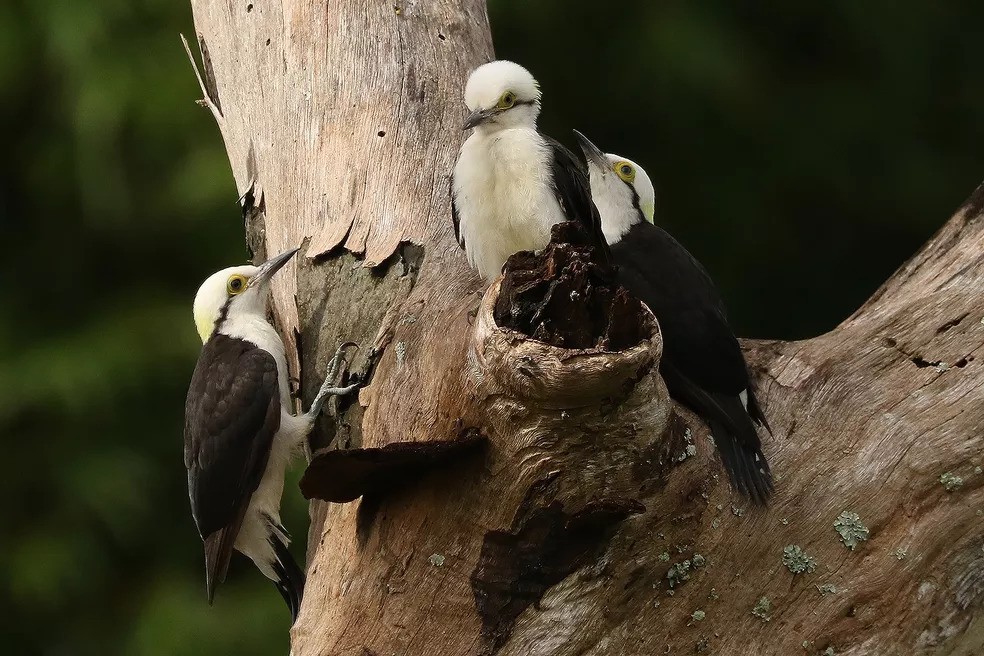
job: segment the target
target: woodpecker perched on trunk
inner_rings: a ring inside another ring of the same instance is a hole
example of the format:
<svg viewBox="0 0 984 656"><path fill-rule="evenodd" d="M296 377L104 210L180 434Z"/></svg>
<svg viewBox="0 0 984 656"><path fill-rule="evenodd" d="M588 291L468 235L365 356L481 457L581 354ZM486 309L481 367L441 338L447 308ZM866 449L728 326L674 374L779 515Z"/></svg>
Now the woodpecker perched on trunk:
<svg viewBox="0 0 984 656"><path fill-rule="evenodd" d="M568 220L581 222L595 238L597 246L607 261L608 249L601 231L598 213L591 200L588 180L582 165L574 155L560 144L539 132L536 127L541 95L537 81L525 68L508 61L493 61L477 68L470 76L465 89L465 103L471 112L463 128L475 130L462 146L451 179L452 212L456 236L471 265L483 278L490 280L498 276L505 261L515 252L542 249L549 243L552 225Z"/></svg>
<svg viewBox="0 0 984 656"><path fill-rule="evenodd" d="M714 283L702 265L668 233L654 225L655 189L648 175L638 164L620 156L604 153L579 132L575 131L587 161L593 198L601 214L602 225L622 285L645 303L658 319L664 343L660 370L671 396L697 413L710 427L733 488L763 505L773 491L772 479L756 429L756 423L771 431L751 388L743 354L727 320L725 306Z"/></svg>
<svg viewBox="0 0 984 656"><path fill-rule="evenodd" d="M184 454L192 513L204 544L207 597L211 604L217 586L226 576L233 549L249 557L263 574L274 581L296 619L303 591L304 575L288 550L289 537L279 518L285 471L292 455L301 448L328 396L347 393L356 387L335 388L333 384L344 350L339 349L329 367L328 376L307 413L299 415L292 414L285 348L280 336L266 318L270 279L299 249L292 249L260 265L226 268L212 275L201 285L194 302L194 317L203 345L189 388L185 409Z"/></svg>

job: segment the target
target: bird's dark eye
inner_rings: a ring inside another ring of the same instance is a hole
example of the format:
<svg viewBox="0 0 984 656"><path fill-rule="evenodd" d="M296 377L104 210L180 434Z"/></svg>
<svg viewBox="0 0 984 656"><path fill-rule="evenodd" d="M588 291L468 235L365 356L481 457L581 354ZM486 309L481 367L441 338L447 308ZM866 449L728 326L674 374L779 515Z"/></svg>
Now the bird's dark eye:
<svg viewBox="0 0 984 656"><path fill-rule="evenodd" d="M229 278L227 285L227 289L229 293L234 295L243 291L246 284L246 277L237 274Z"/></svg>
<svg viewBox="0 0 984 656"><path fill-rule="evenodd" d="M621 179L627 183L632 183L635 178L635 170L633 166L627 162L622 161L615 164L613 168L619 177Z"/></svg>
<svg viewBox="0 0 984 656"><path fill-rule="evenodd" d="M500 109L508 109L514 106L516 101L516 97L514 93L510 92L505 92L501 97L496 106Z"/></svg>

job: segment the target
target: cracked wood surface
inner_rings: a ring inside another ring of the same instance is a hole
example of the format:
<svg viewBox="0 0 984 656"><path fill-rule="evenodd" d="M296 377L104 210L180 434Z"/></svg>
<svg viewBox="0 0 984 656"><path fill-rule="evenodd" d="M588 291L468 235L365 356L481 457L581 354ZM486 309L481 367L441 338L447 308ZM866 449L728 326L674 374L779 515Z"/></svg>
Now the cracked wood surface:
<svg viewBox="0 0 984 656"><path fill-rule="evenodd" d="M370 384L325 427L337 446L383 447L398 442L454 439L464 428L477 428L489 443L487 455L404 484L398 492L341 505L313 503L306 597L292 634L293 654L507 654L574 655L688 653L980 654L984 647L984 518L982 367L984 255L984 187L855 314L829 334L798 342L750 341L744 345L775 435L763 445L776 477L776 498L762 511L731 495L705 426L669 402L655 366L661 348L657 332L626 351L611 354L556 349L497 328L490 315L497 288L485 293L452 239L446 178L461 136L461 91L469 69L491 57L484 3L479 1L216 3L194 0L197 44L208 51L201 83L225 141L239 191L251 191L247 216L250 241L272 254L309 238L307 256L278 280L274 307L288 338L299 325L305 399L337 343L352 338L363 346L353 370L368 368L372 345L379 355ZM842 545L832 523L844 510L857 513L871 535L852 552ZM797 545L818 562L815 571L794 575L781 562L787 545ZM764 596L769 599L768 621L751 613ZM945 471L963 480L949 492L939 480Z"/></svg>

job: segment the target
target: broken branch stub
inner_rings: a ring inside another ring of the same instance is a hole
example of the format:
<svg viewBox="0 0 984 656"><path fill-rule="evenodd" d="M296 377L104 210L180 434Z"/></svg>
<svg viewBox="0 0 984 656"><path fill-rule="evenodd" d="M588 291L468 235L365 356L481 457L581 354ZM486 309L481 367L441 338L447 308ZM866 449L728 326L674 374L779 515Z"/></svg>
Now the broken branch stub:
<svg viewBox="0 0 984 656"><path fill-rule="evenodd" d="M495 487L502 509L513 508L512 517L483 534L476 564L469 578L481 624L481 654L497 654L519 649L515 626L555 586L568 579L597 576L625 522L647 521L647 506L639 500L662 488L674 463L673 453L682 447L668 394L657 369L662 345L655 319L649 310L609 282L592 261L587 247L556 239L540 255L518 254L508 261L505 276L489 288L477 313L470 357L477 415L470 418L490 437L490 470L502 473L488 484ZM568 320L588 315L592 332L572 330ZM504 327L497 320L501 315L509 325ZM562 307L569 315L555 314Z"/></svg>
<svg viewBox="0 0 984 656"><path fill-rule="evenodd" d="M458 463L461 459L479 452L487 440L473 428L457 439L414 442L395 442L379 448L322 449L315 453L299 484L305 498L345 504L370 493L384 493L416 480L436 469Z"/></svg>

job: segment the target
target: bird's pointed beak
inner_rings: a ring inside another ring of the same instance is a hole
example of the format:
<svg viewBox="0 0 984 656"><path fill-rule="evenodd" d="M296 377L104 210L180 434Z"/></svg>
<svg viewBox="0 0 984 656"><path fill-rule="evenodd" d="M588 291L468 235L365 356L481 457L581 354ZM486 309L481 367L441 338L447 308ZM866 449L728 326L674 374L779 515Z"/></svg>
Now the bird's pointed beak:
<svg viewBox="0 0 984 656"><path fill-rule="evenodd" d="M593 165L597 167L602 171L608 170L608 160L605 154L583 134L577 130L573 130L575 135L584 154L589 167Z"/></svg>
<svg viewBox="0 0 984 656"><path fill-rule="evenodd" d="M480 109L472 112L466 119L463 126L463 130L467 130L475 127L487 121L496 115L497 111L494 109Z"/></svg>
<svg viewBox="0 0 984 656"><path fill-rule="evenodd" d="M298 248L292 248L268 260L259 266L257 272L250 280L248 284L251 287L264 285L269 282L273 275L283 267L300 249Z"/></svg>

